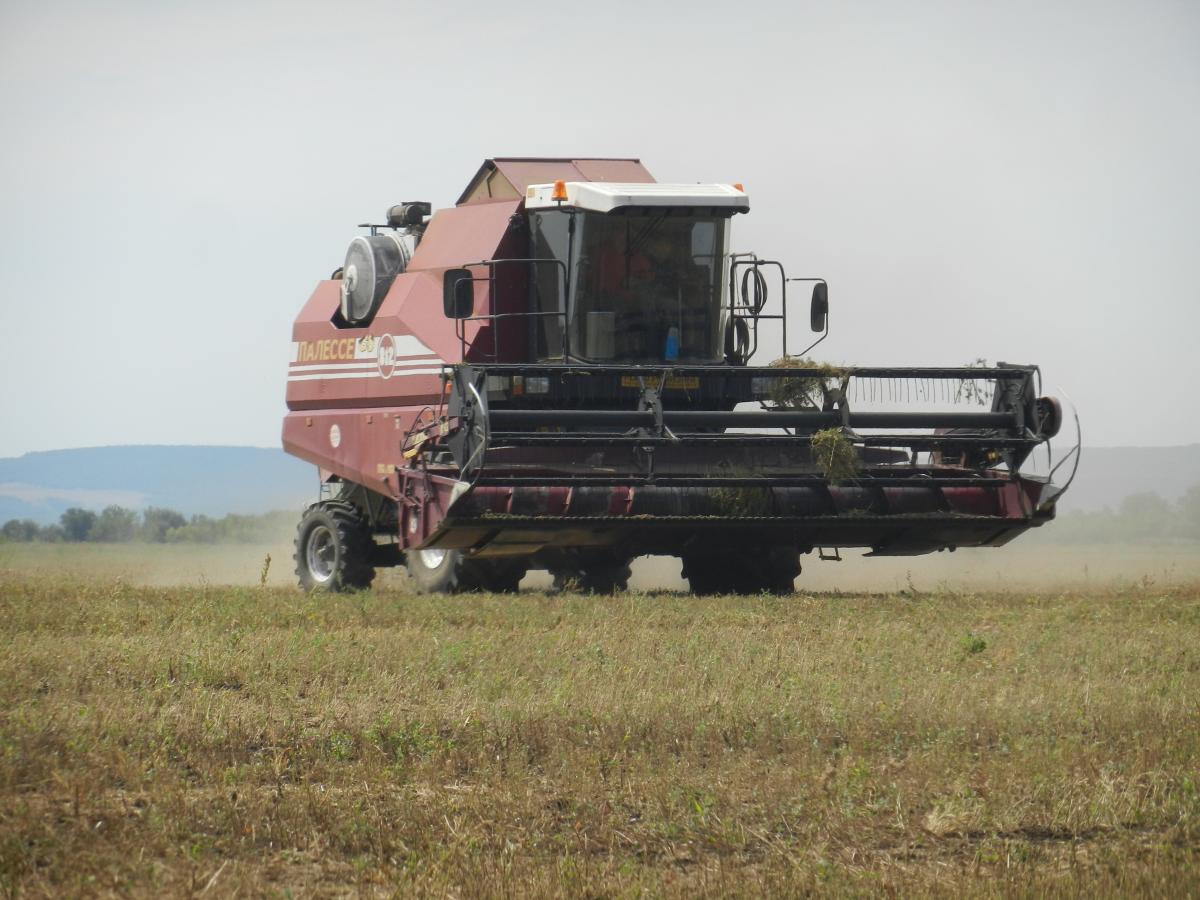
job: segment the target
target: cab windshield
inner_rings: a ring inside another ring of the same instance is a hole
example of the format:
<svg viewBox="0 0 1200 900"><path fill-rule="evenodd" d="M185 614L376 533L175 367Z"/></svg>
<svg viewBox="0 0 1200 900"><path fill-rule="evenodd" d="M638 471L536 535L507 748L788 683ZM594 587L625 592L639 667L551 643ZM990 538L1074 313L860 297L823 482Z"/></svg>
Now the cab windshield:
<svg viewBox="0 0 1200 900"><path fill-rule="evenodd" d="M607 214L562 210L531 212L532 256L564 260L567 265L568 288L566 306L570 356L595 361L708 363L721 360L721 313L726 251L727 219L686 210L637 210ZM552 266L541 266L533 281L533 306L538 313L559 309L561 274ZM563 358L562 317L537 316L537 352L540 359Z"/></svg>

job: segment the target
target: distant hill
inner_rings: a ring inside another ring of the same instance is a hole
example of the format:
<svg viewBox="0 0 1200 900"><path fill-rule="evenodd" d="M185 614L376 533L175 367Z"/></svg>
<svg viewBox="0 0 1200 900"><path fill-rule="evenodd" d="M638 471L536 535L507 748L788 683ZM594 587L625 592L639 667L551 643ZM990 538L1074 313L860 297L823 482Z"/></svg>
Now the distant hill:
<svg viewBox="0 0 1200 900"><path fill-rule="evenodd" d="M315 467L272 448L144 445L83 448L29 453L19 457L0 459L0 522L15 518L30 518L44 524L57 520L63 510L73 506L99 509L111 503L138 509L150 505L175 509L183 513L219 516L229 513L257 513L277 509L298 508L317 494L317 476Z"/></svg>
<svg viewBox="0 0 1200 900"><path fill-rule="evenodd" d="M72 506L99 509L111 503L138 509L150 505L173 508L186 514L257 513L277 509L297 508L317 495L316 468L272 448L145 445L87 448L29 453L20 457L0 459L0 523L12 518L30 518L43 524L57 520L62 511ZM1061 505L1062 511L1115 508L1131 493L1154 492L1172 501L1193 485L1200 485L1200 443L1186 446L1158 448L1085 448L1079 475Z"/></svg>

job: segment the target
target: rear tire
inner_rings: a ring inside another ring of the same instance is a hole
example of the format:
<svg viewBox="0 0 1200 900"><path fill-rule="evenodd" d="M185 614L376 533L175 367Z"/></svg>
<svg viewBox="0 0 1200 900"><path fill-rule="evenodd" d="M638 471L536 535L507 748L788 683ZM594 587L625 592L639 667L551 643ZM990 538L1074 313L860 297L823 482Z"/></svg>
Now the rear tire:
<svg viewBox="0 0 1200 900"><path fill-rule="evenodd" d="M305 512L298 526L294 552L295 570L301 588L308 592L318 591L343 592L368 588L374 578L375 570L370 561L375 546L369 527L355 506L345 501L323 501L310 506Z"/></svg>
<svg viewBox="0 0 1200 900"><path fill-rule="evenodd" d="M769 593L776 595L786 595L793 592L795 579L801 572L798 550L785 547L770 547L756 550L746 549L735 551L699 553L683 557L683 577L687 579L693 593L703 595L749 594Z"/></svg>
<svg viewBox="0 0 1200 900"><path fill-rule="evenodd" d="M553 592L573 592L599 594L613 594L627 590L631 569L628 561L600 561L560 568L554 568L550 570L553 577Z"/></svg>
<svg viewBox="0 0 1200 900"><path fill-rule="evenodd" d="M459 550L432 550L411 550L406 553L406 566L410 578L420 593L459 593L473 591L500 593L515 593L527 570L525 564L519 560L480 560L472 559Z"/></svg>

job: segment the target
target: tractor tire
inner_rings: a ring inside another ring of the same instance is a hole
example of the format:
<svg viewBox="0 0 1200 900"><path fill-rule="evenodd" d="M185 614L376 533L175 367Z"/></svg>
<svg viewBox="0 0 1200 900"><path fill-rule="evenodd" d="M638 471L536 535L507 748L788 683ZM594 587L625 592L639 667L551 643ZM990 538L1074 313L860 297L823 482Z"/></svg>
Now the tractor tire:
<svg viewBox="0 0 1200 900"><path fill-rule="evenodd" d="M520 583L529 569L522 560L467 560L467 569L478 590L493 593L518 593Z"/></svg>
<svg viewBox="0 0 1200 900"><path fill-rule="evenodd" d="M627 590L631 569L628 561L603 561L562 568L552 568L553 584L552 591L557 592L570 592L600 594L613 594Z"/></svg>
<svg viewBox="0 0 1200 900"><path fill-rule="evenodd" d="M793 592L795 579L801 572L798 551L785 547L770 547L757 550L744 550L740 552L711 552L683 557L683 577L688 580L692 593L700 595L761 594L787 595Z"/></svg>
<svg viewBox="0 0 1200 900"><path fill-rule="evenodd" d="M349 502L332 500L316 503L306 510L298 526L294 552L295 570L301 588L308 592L318 591L343 592L368 588L374 579L375 570L371 562L374 544L369 527L355 506Z"/></svg>
<svg viewBox="0 0 1200 900"><path fill-rule="evenodd" d="M474 560L458 550L409 550L406 555L406 565L409 576L420 593L446 593L450 594L467 592L516 593L527 569L523 562L511 560Z"/></svg>

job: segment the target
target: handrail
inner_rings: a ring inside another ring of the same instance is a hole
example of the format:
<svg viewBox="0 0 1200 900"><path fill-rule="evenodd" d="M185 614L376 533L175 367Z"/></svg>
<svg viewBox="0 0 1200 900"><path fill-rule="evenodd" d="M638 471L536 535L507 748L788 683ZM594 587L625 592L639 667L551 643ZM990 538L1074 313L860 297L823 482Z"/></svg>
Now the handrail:
<svg viewBox="0 0 1200 900"><path fill-rule="evenodd" d="M530 310L508 313L490 313L486 315L472 315L456 320L456 335L460 340L460 356L466 361L465 327L458 323L470 321L488 321L492 323L493 351L491 355L494 360L499 357L499 329L495 326L496 320L507 318L526 318L561 317L563 321L562 335L564 358L569 358L570 343L568 310L566 301L567 267L563 261L555 258L505 258L484 260L463 264L462 269L477 266L488 267L488 304L494 304L497 296L496 270L499 265L510 263L524 263L532 268L537 265L551 264L557 267L561 273L560 310L547 312ZM471 277L472 284L486 279Z"/></svg>
<svg viewBox="0 0 1200 900"><path fill-rule="evenodd" d="M731 320L740 312L747 314L752 322L753 336L752 345L746 355L748 361L758 350L758 327L761 320L781 320L781 357L789 357L788 348L787 317L788 309L787 284L791 281L825 283L825 279L817 277L788 277L782 262L775 260L759 259L755 253L734 253L729 256L731 263L730 267L728 312ZM761 311L766 307L767 296L767 283L758 271L763 267L773 267L779 270L781 289L781 311L777 314L768 314ZM739 268L745 268L743 279L744 286L752 271L757 285L761 286L763 301L756 309L754 305L739 301L737 286L737 273ZM829 318L827 310L823 334L796 355L803 356L829 335Z"/></svg>
<svg viewBox="0 0 1200 900"><path fill-rule="evenodd" d="M749 319L752 324L752 342L744 359L749 360L759 349L759 323L765 320L781 321L781 347L783 356L788 357L788 307L787 286L789 281L825 281L819 278L789 278L781 261L758 258L755 253L731 253L729 259L728 303L723 306L731 320L735 318ZM485 267L489 270L486 278L471 277L472 282L486 281L489 288L489 302L494 302L497 295L497 269L500 265L517 263L531 266L554 265L559 273L556 283L559 301L559 309L547 311L536 310L468 316L456 320L456 335L460 341L460 352L465 362L467 348L464 326L457 323L486 321L495 326L500 319L511 318L535 319L553 317L562 320L562 350L564 363L571 361L590 364L595 362L572 351L568 291L569 274L566 262L556 258L514 258L483 260L462 264L462 268ZM753 277L762 285L763 303L757 308L739 301L737 278L739 269L755 273ZM764 267L776 268L780 274L781 294L780 313L763 313L767 299L766 282L758 272ZM493 326L491 360L499 358L499 329ZM828 335L828 318L825 333L802 352L807 352Z"/></svg>

